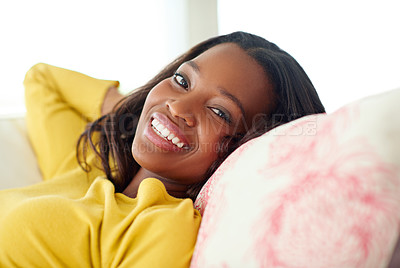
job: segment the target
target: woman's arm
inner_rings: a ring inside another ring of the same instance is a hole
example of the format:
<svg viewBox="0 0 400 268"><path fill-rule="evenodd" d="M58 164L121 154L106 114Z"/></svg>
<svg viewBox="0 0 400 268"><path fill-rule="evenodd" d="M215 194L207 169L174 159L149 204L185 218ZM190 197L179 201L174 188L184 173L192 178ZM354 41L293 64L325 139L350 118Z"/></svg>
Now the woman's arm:
<svg viewBox="0 0 400 268"><path fill-rule="evenodd" d="M101 109L107 90L112 87L117 88L119 84L118 81L104 80L91 77L78 72L53 66L51 65L40 63L32 67L28 72L25 78L24 84L26 89L26 95L28 103L31 99L31 95L38 94L53 95L54 99L64 103L67 106L73 109L83 116L89 121L94 121L101 115Z"/></svg>
<svg viewBox="0 0 400 268"><path fill-rule="evenodd" d="M112 110L117 103L125 97L125 96L120 93L119 92L117 87L113 86L111 86L105 95L103 103L101 109L101 115L104 115L112 111Z"/></svg>
<svg viewBox="0 0 400 268"><path fill-rule="evenodd" d="M27 73L24 81L26 105L27 110L26 117L26 121L29 138L36 155L44 179L49 179L78 167L75 154L77 139L84 130L87 123L96 120L101 114L101 110L107 91L112 87L118 88L118 81L96 79L81 73L41 63L32 67Z"/></svg>

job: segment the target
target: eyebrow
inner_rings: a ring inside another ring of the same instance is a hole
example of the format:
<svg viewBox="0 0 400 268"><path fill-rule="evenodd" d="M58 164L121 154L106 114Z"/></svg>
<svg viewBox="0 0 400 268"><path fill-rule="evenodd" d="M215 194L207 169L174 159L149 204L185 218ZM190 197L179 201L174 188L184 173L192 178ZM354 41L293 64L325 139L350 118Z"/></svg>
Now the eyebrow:
<svg viewBox="0 0 400 268"><path fill-rule="evenodd" d="M245 111L241 102L233 95L224 89L222 88L218 88L219 93L227 97L235 103L239 108L244 116L245 116ZM196 73L200 73L200 68L198 65L198 64L191 60L190 60L184 63L186 63L187 64L193 68L193 69Z"/></svg>
<svg viewBox="0 0 400 268"><path fill-rule="evenodd" d="M187 61L186 63L193 68L195 72L199 73L200 72L200 68L194 61L190 60L191 61Z"/></svg>
<svg viewBox="0 0 400 268"><path fill-rule="evenodd" d="M227 97L233 101L239 108L241 111L244 117L245 115L245 111L241 102L233 95L224 89L222 88L218 88L219 92L223 95Z"/></svg>

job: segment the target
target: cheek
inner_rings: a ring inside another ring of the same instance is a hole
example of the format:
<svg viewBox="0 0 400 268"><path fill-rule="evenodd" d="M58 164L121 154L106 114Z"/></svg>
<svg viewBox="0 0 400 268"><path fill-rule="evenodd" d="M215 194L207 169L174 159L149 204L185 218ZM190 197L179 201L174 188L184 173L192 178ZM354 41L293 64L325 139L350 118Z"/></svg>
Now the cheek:
<svg viewBox="0 0 400 268"><path fill-rule="evenodd" d="M171 85L169 81L169 79L165 79L158 84L154 87L152 88L147 97L145 102L145 106L149 104L158 103L162 102L172 94Z"/></svg>
<svg viewBox="0 0 400 268"><path fill-rule="evenodd" d="M164 80L158 84L150 91L145 100L141 115L139 121L138 125L140 126L141 124L145 120L143 120L151 109L156 106L163 105L164 105L168 97L171 96L171 91L167 80Z"/></svg>
<svg viewBox="0 0 400 268"><path fill-rule="evenodd" d="M229 134L229 130L227 127L220 124L215 124L210 123L206 127L202 127L199 133L199 149L202 154L203 161L204 161L210 164L216 160L218 156L221 146L222 141L223 143L223 138Z"/></svg>
<svg viewBox="0 0 400 268"><path fill-rule="evenodd" d="M211 163L217 159L218 153L219 148L220 144L219 142L212 142L208 140L206 141L202 141L200 142L199 151L201 154L202 161L203 161L206 163Z"/></svg>

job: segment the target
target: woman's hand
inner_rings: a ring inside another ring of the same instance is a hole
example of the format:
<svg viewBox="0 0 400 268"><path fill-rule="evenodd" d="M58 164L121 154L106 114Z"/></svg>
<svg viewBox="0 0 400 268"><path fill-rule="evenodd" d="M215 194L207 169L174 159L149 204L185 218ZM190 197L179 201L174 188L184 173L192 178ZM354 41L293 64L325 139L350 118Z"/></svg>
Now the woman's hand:
<svg viewBox="0 0 400 268"><path fill-rule="evenodd" d="M124 95L120 94L117 87L112 86L112 87L109 88L105 96L102 106L101 111L101 115L104 115L111 112L114 107L119 101L125 97Z"/></svg>

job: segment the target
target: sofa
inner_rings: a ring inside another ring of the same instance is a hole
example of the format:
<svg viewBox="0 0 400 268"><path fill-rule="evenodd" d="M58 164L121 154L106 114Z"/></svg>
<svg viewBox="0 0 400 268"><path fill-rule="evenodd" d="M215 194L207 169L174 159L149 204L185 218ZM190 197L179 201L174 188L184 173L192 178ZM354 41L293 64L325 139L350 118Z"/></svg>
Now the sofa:
<svg viewBox="0 0 400 268"><path fill-rule="evenodd" d="M307 116L278 127L240 147L228 157L203 187L194 204L203 217L190 267L325 267L400 267L400 119L400 88L377 95L367 97L346 105L332 113ZM0 118L0 151L2 176L0 180L0 189L19 187L41 182L41 175L27 137L24 117Z"/></svg>

